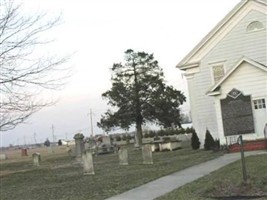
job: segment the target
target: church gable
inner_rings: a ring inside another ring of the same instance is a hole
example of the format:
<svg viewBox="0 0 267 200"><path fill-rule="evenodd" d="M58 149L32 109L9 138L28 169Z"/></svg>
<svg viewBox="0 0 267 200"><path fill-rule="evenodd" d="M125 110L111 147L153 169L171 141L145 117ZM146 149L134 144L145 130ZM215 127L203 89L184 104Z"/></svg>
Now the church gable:
<svg viewBox="0 0 267 200"><path fill-rule="evenodd" d="M202 59L224 38L239 24L241 20L252 13L250 12L259 13L255 15L261 15L261 17L265 22L262 22L262 24L266 24L266 15L267 10L266 3L261 2L257 0L249 0L245 1L241 1L223 20L204 38L186 57L176 66L179 68L185 70L191 67L192 63L195 66L197 62L199 64Z"/></svg>
<svg viewBox="0 0 267 200"><path fill-rule="evenodd" d="M223 92L220 90L225 90L224 86L228 84L230 88L234 85L242 85L242 87L247 87L249 84L251 87L255 87L256 90L259 86L258 84L261 79L263 83L265 79L266 81L267 79L267 67L257 62L247 58L242 58L224 77L207 92L208 95L212 96L221 94Z"/></svg>
<svg viewBox="0 0 267 200"><path fill-rule="evenodd" d="M267 22L266 15L258 11L252 10L247 15L243 17L235 27L203 57L198 66L199 68L199 73L195 76L196 81L201 82L204 87L205 93L209 93L214 92L214 87L219 83L221 79L225 78L230 73L232 73L232 69L236 67L242 61L252 62L254 66L254 61L256 61L266 68L267 63L267 59L266 55L267 51L266 32L266 26Z"/></svg>
<svg viewBox="0 0 267 200"><path fill-rule="evenodd" d="M204 64L212 62L220 61L221 60L225 60L225 70L227 71L232 68L235 64L240 58L242 56L255 60L266 65L266 51L267 53L266 44L266 25L267 23L266 14L264 14L254 10L251 10L247 15L243 17L235 27L202 58L201 62Z"/></svg>

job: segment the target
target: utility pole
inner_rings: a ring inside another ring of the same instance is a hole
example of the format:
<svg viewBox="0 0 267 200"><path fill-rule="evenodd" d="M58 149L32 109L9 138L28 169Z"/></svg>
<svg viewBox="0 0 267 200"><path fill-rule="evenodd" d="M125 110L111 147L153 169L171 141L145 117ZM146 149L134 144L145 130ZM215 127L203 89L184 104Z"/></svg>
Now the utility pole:
<svg viewBox="0 0 267 200"><path fill-rule="evenodd" d="M35 131L34 133L34 140L35 144L37 144L36 135Z"/></svg>
<svg viewBox="0 0 267 200"><path fill-rule="evenodd" d="M26 146L26 138L24 134L24 146Z"/></svg>
<svg viewBox="0 0 267 200"><path fill-rule="evenodd" d="M93 135L93 131L92 118L92 109L90 109L90 117L91 131L91 138Z"/></svg>
<svg viewBox="0 0 267 200"><path fill-rule="evenodd" d="M52 140L54 144L54 125L52 123Z"/></svg>
<svg viewBox="0 0 267 200"><path fill-rule="evenodd" d="M53 143L51 145L50 143L51 153L54 153L53 147L54 143L54 125L52 123L52 139Z"/></svg>

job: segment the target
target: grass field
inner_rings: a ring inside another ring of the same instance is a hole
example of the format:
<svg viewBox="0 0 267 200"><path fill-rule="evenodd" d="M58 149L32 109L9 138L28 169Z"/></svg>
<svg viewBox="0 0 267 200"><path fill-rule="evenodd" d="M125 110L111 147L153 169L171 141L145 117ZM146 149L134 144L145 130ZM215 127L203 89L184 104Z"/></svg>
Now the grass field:
<svg viewBox="0 0 267 200"><path fill-rule="evenodd" d="M131 146L129 146L129 166L120 166L118 160L118 155L114 154L107 154L94 157L95 176L83 176L83 167L75 163L75 159L70 157L64 152L66 148L56 148L54 154L48 154L48 149L29 149L29 158L21 157L18 149L16 152L7 153L10 159L0 163L1 173L1 200L55 200L61 199L76 200L95 200L107 198L123 192L163 176L188 167L220 156L223 153L214 153L201 150L194 151L189 148L179 150L171 152L161 152L153 153L154 165L143 165L141 151L137 151ZM41 167L34 167L32 163L31 153L36 152L41 152Z"/></svg>
<svg viewBox="0 0 267 200"><path fill-rule="evenodd" d="M247 167L249 177L249 181L246 185L243 182L241 166L241 162L239 161L235 162L196 181L188 184L164 196L156 199L159 200L190 200L225 199L256 199L267 200L267 155L266 155L251 156L246 159ZM251 198L254 196L256 198Z"/></svg>

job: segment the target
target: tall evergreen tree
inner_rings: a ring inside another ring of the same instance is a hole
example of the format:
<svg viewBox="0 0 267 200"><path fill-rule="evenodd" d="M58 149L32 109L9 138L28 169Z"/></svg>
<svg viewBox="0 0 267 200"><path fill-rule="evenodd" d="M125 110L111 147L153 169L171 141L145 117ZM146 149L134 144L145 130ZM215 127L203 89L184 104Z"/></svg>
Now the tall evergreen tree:
<svg viewBox="0 0 267 200"><path fill-rule="evenodd" d="M207 150L212 150L214 148L215 144L215 142L211 134L210 133L210 132L207 128L205 138L204 149Z"/></svg>
<svg viewBox="0 0 267 200"><path fill-rule="evenodd" d="M196 132L195 129L192 129L192 133L191 142L192 149L196 150L200 148L200 144L201 144L199 140L199 137L198 137Z"/></svg>
<svg viewBox="0 0 267 200"><path fill-rule="evenodd" d="M146 122L154 122L165 127L181 127L180 111L179 107L185 102L185 95L171 86L167 86L164 81L164 75L162 70L159 66L153 55L143 52L136 52L130 49L125 52L125 63L114 63L112 69L112 88L101 95L108 100L108 104L116 108L115 111L108 110L97 125L108 132L117 126L124 129L129 129L132 124L136 124L136 145L140 147L142 139L142 124Z"/></svg>

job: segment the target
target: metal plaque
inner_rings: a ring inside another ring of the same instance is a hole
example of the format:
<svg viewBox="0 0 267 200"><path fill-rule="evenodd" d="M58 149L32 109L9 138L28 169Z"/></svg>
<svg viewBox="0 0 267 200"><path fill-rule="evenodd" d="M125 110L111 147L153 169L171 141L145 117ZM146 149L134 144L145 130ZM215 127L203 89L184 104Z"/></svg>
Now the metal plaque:
<svg viewBox="0 0 267 200"><path fill-rule="evenodd" d="M255 132L254 127L254 123L252 110L251 97L249 96L245 96L241 93L240 92L238 96L228 95L226 99L222 99L221 102L222 119L223 121L224 135L227 136L244 134L253 133Z"/></svg>

